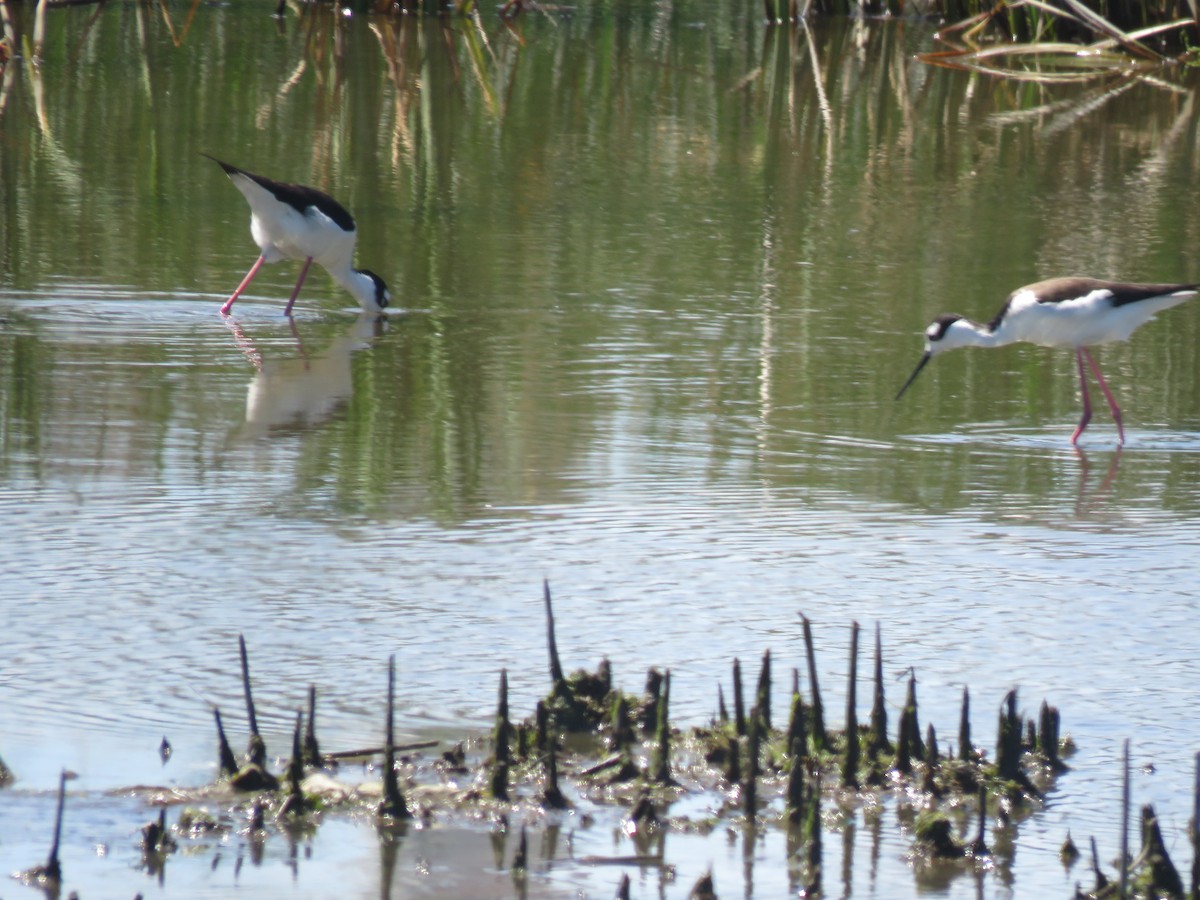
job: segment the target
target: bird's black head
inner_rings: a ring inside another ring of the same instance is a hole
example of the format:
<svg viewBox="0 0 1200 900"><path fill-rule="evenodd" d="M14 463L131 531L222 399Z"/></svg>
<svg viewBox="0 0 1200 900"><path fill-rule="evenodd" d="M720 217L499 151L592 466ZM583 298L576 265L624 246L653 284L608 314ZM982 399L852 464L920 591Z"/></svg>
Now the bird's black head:
<svg viewBox="0 0 1200 900"><path fill-rule="evenodd" d="M951 327L964 318L955 314L945 314L936 318L927 328L924 333L926 340L925 352L909 377L895 397L897 401L914 381L932 357L942 350L951 348L960 345L951 340L946 342L947 334L955 334L959 332L951 332Z"/></svg>
<svg viewBox="0 0 1200 900"><path fill-rule="evenodd" d="M390 293L384 280L372 271L368 270L359 270L361 274L366 276L370 279L374 286L374 301L380 310L387 308L390 302Z"/></svg>
<svg viewBox="0 0 1200 900"><path fill-rule="evenodd" d="M945 314L938 317L929 325L925 331L926 340L931 344L936 344L944 339L949 328L955 323L963 319L962 316L955 314Z"/></svg>

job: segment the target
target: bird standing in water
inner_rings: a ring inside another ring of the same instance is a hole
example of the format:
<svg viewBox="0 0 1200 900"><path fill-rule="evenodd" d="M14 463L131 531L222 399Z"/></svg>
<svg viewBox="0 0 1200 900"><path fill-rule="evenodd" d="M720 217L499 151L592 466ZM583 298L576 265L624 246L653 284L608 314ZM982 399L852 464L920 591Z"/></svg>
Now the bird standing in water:
<svg viewBox="0 0 1200 900"><path fill-rule="evenodd" d="M1107 401L1118 430L1119 443L1125 443L1121 412L1089 347L1128 339L1133 331L1159 313L1196 295L1197 284L1158 284L1113 282L1083 277L1059 277L1013 290L991 323L981 325L954 314L938 316L925 331L926 352L895 398L901 397L933 356L957 347L997 347L1021 341L1052 347L1074 348L1083 404L1083 415L1070 439L1075 445L1093 416L1084 364L1086 360Z"/></svg>
<svg viewBox="0 0 1200 900"><path fill-rule="evenodd" d="M352 267L357 230L354 219L344 207L330 196L311 187L281 182L240 169L206 154L202 154L218 163L251 206L251 233L262 254L220 310L225 316L264 264L286 259L302 260L304 265L283 313L288 317L312 263L317 262L369 312L381 312L390 303L390 294L384 281L372 271Z"/></svg>

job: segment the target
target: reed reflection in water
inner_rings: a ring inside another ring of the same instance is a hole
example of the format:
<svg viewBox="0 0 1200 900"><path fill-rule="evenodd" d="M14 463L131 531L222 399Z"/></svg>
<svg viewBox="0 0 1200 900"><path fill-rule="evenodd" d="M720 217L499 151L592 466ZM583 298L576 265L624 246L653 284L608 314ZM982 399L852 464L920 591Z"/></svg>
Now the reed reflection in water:
<svg viewBox="0 0 1200 900"><path fill-rule="evenodd" d="M498 667L508 668L516 711L545 693L539 586L548 576L559 598L560 648L573 667L607 654L624 689L636 691L647 666L671 667L679 721L704 722L731 661L772 650L781 667L802 666L796 611L815 620L827 704L839 705L848 623L880 621L895 666L916 666L928 719L950 728L965 679L984 707L1018 684L1030 703L1049 697L1082 750L1046 811L1022 828L1011 876L1031 896L1069 890L1054 854L1068 826L1114 856L1119 739L1135 733L1138 761L1156 765L1133 788L1181 830L1190 780L1197 478L1196 314L1186 307L1101 358L1131 416L1128 448L1114 453L1105 430L1076 456L1062 436L1077 415L1072 372L1057 353L1028 348L944 361L916 403L893 404L925 322L945 309L986 317L1010 286L1069 271L1138 279L1195 279L1195 72L1092 72L1071 81L993 79L924 65L932 23L859 20L764 30L752 9L716 4L584 10L501 25L337 16L315 7L282 25L242 8L204 9L178 46L146 7L56 14L42 67L6 66L0 182L0 522L11 680L0 708L1 753L31 791L48 791L66 764L85 794L161 777L197 784L211 776L211 704L239 708L231 640L244 631L266 678L260 697L269 746L284 747L310 682L324 687L323 743L365 746L378 739L379 667L392 652L400 659L399 722L414 733L487 728ZM197 150L223 154L343 197L364 227L362 253L394 287L400 314L368 326L327 281L309 286L292 325L276 313L296 273L263 271L233 333L215 313L245 264L245 218ZM852 879L862 896L919 894L887 812L880 844L851 835L847 859L880 858L877 880ZM374 877L375 843L341 845L323 831L301 878L320 885L347 853ZM705 844L678 853L714 861L719 886L744 884L743 853ZM45 851L33 831L4 858L14 871ZM763 861L750 886L766 897L785 876ZM109 842L126 853L137 810ZM165 732L176 750L166 771L155 754ZM398 848L416 854L436 829ZM974 896L961 879L936 889Z"/></svg>

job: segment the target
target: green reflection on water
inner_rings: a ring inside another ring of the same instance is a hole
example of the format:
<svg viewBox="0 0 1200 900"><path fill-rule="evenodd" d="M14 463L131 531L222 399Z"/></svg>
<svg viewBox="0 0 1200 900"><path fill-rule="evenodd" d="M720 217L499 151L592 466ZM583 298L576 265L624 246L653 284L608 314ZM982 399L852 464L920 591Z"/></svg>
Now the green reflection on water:
<svg viewBox="0 0 1200 900"><path fill-rule="evenodd" d="M945 309L987 319L1012 287L1058 272L1159 280L1195 279L1196 73L1100 74L1078 83L1042 85L929 68L912 57L932 43L931 23L819 21L811 30L763 30L754 10L710 2L689 6L583 8L571 17L526 16L512 25L338 16L315 8L284 25L243 7L204 8L178 47L161 19L138 7L56 12L42 68L9 66L0 172L4 303L13 311L3 343L4 470L44 479L47 467L201 480L224 464L225 437L286 445L304 514L429 515L454 521L506 508L570 501L583 492L663 478L845 491L864 499L945 509L1014 490L1039 498L1057 485L1077 404L1069 358L1033 347L941 357L899 405L891 399L920 352L920 329ZM344 294L318 273L303 292L297 337L275 315L297 273L289 263L264 271L253 289L266 304L242 311L267 364L337 359L310 398L329 401L322 414L248 431L240 418L257 375L215 313L255 256L243 200L200 151L333 192L360 220L359 262L382 273L406 313L358 344ZM1195 312L1185 306L1102 356L1133 425L1193 450L1199 414ZM1174 502L1191 503L1195 464L1179 454L1152 464ZM93 344L74 335L107 308L121 320ZM170 301L186 324L143 323L139 311ZM1109 424L1098 417L1091 440L1107 454ZM74 323L70 338L52 320Z"/></svg>

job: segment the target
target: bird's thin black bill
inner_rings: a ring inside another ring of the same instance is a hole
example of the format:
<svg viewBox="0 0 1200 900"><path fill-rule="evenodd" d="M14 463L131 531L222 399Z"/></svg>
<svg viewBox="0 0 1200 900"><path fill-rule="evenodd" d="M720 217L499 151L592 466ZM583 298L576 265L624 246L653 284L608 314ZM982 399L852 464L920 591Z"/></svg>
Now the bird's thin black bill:
<svg viewBox="0 0 1200 900"><path fill-rule="evenodd" d="M927 352L922 356L920 361L901 389L900 389L895 398L898 401L908 388L915 380L919 374L931 358L931 354Z"/></svg>

